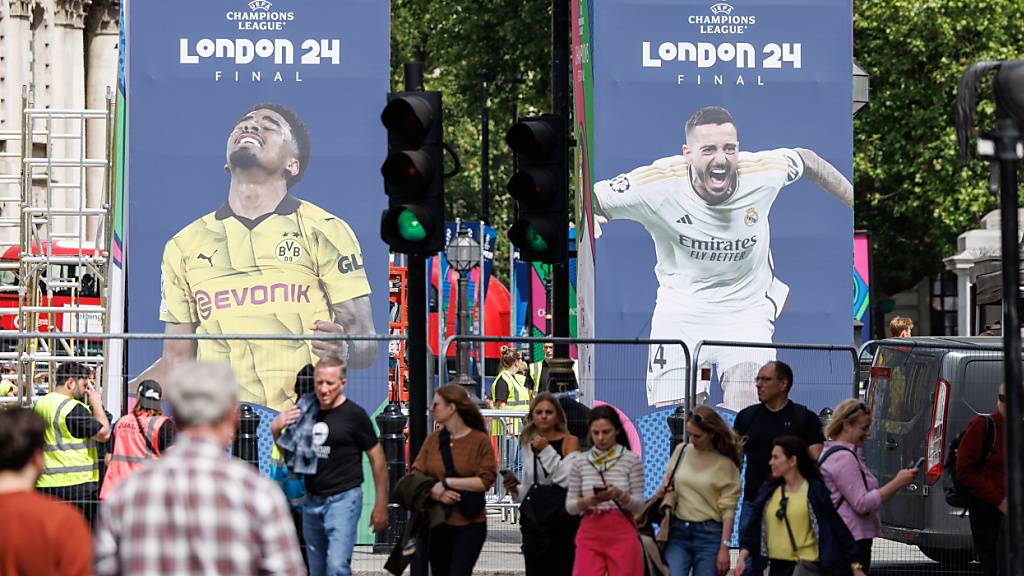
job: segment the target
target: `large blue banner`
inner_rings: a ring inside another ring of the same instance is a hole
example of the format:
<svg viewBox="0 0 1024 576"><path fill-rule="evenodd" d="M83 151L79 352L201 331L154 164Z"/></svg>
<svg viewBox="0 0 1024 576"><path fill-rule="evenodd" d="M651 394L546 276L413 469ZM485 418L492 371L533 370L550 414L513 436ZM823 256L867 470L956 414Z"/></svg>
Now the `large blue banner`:
<svg viewBox="0 0 1024 576"><path fill-rule="evenodd" d="M389 88L389 3L383 0L177 0L126 3L127 89L129 93L127 193L129 217L126 244L128 287L127 329L137 332L284 334L384 332L388 326L387 251L378 234L380 213L386 202L378 169L386 152L386 134L378 119ZM325 351L302 341L202 341L194 351L168 340L161 349L132 343L127 374L163 379L169 360L191 354L202 360L230 362L243 386L243 400L278 410L292 404L296 372ZM385 356L376 345L351 345L338 350L348 357L351 383L345 393L372 413L386 397Z"/></svg>
<svg viewBox="0 0 1024 576"><path fill-rule="evenodd" d="M692 351L699 340L850 344L853 337L849 310L852 257L852 131L851 108L852 8L848 0L739 0L728 2L682 0L579 1L581 25L576 34L577 90L584 89L587 98L577 99L577 140L585 143L582 176L595 184L581 200L581 311L585 327L581 336L682 339ZM652 346L648 356L627 369L617 358L588 357L583 367L596 378L595 398L614 404L635 420L654 414L655 407L683 401L688 367L679 346ZM786 353L767 348L705 348L696 360L701 371L697 399L734 412L757 401L754 377L759 366ZM817 410L850 394L849 383L819 377L820 385L804 385L814 368L798 366L793 397Z"/></svg>

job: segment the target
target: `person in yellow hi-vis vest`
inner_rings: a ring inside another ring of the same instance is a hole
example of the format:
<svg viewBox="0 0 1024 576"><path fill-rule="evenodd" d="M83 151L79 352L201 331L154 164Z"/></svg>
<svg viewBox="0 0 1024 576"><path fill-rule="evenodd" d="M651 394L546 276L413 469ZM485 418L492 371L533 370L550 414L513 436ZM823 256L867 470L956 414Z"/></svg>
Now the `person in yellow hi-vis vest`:
<svg viewBox="0 0 1024 576"><path fill-rule="evenodd" d="M94 522L99 488L99 468L95 442L106 442L111 434L110 425L99 394L93 386L91 368L76 362L65 362L57 368L54 390L36 402L33 408L47 423L44 439L43 471L36 483L38 490L73 504L80 508L91 526Z"/></svg>
<svg viewBox="0 0 1024 576"><path fill-rule="evenodd" d="M549 342L543 344L544 358L541 360L530 364L528 375L532 380L535 385L531 389L536 393L543 391L549 391L549 377L548 362L554 355L554 344Z"/></svg>
<svg viewBox="0 0 1024 576"><path fill-rule="evenodd" d="M532 381L529 375L525 374L527 366L517 351L510 347L502 346L500 363L501 370L492 382L491 397L494 407L499 410L528 410L531 395ZM523 416L515 416L492 419L492 436L498 437L500 463L503 467L516 471L520 469L518 436L521 431Z"/></svg>

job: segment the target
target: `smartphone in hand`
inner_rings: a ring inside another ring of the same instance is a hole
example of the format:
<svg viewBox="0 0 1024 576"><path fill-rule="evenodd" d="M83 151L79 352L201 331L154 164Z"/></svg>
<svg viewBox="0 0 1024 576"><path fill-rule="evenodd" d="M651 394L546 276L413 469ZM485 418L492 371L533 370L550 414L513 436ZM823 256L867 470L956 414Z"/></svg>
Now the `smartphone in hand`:
<svg viewBox="0 0 1024 576"><path fill-rule="evenodd" d="M606 489L607 491L607 486L593 486L593 491L595 495L605 491Z"/></svg>
<svg viewBox="0 0 1024 576"><path fill-rule="evenodd" d="M505 482L519 482L514 472L509 469L503 469L499 471L499 473Z"/></svg>

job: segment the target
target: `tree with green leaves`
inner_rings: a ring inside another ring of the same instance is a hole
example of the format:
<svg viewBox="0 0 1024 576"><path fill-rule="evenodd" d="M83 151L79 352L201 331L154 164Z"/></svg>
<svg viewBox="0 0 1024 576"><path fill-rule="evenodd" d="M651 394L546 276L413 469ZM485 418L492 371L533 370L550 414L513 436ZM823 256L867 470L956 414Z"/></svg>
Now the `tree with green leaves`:
<svg viewBox="0 0 1024 576"><path fill-rule="evenodd" d="M459 0L393 0L392 5L391 57L393 90L403 90L403 64L413 59L424 62L425 89L443 92L445 141L460 155L461 173L446 181L446 207L450 218L479 219L481 200L481 116L484 78L489 79L490 129L490 173L491 223L502 237L511 220L512 202L505 190L505 185L512 173L512 156L504 140L505 131L512 125L514 111L522 116L550 112L550 40L551 0L484 0L476 3ZM498 243L496 262L507 262L508 242L503 240ZM497 264L495 270L504 280L507 275L506 267Z"/></svg>
<svg viewBox="0 0 1024 576"><path fill-rule="evenodd" d="M997 206L995 197L988 192L989 172L985 162L958 163L954 122L954 106L957 81L968 65L976 61L1018 59L1024 50L1024 4L1018 0L862 0L855 3L855 52L858 63L871 77L871 101L854 122L855 155L854 160L856 227L871 230L873 243L873 281L877 295L891 294L911 287L924 277L943 271L942 258L955 253L957 235L978 225L980 217ZM990 98L979 106L978 125L986 129L994 128L994 105Z"/></svg>

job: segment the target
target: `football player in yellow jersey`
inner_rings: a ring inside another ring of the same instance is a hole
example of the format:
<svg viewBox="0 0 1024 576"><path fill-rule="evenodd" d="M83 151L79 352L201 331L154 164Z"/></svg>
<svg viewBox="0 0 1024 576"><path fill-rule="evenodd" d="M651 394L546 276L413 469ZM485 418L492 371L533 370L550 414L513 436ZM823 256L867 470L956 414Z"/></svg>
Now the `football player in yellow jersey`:
<svg viewBox="0 0 1024 576"><path fill-rule="evenodd" d="M789 288L775 276L770 249L769 213L780 190L806 174L810 180L851 208L853 197L852 184L834 167L811 150L800 148L741 153L736 123L727 109L711 105L695 111L686 122L682 154L664 158L594 185L595 236L600 236L600 225L611 219L630 219L643 225L654 241L658 261L655 270L659 285L651 326L651 339L682 339L692 352L698 340L772 342L774 323L782 312ZM753 383L757 367L774 358L774 349L729 349L716 347L703 350L700 361L717 363L727 407L738 410L758 401ZM647 379L648 402L656 404L681 400L686 380L685 358L679 346L651 346Z"/></svg>
<svg viewBox="0 0 1024 576"><path fill-rule="evenodd" d="M225 171L231 176L226 203L182 229L165 246L162 264L160 317L168 334L374 334L368 284L358 241L346 222L314 205L290 195L289 190L301 180L309 164L310 146L308 131L296 113L276 102L253 105L236 123L228 136ZM194 358L204 361L230 362L242 387L242 399L279 410L290 405L289 395L297 369L327 354L342 357L354 369L369 367L377 356L376 342L221 340L168 340L164 341L162 357L137 378L165 382L164 374L172 363Z"/></svg>

